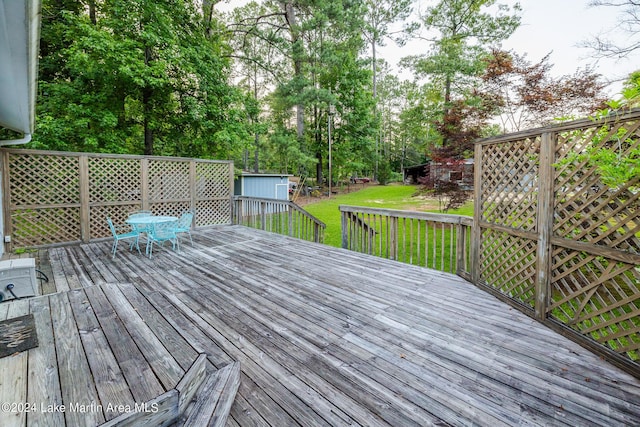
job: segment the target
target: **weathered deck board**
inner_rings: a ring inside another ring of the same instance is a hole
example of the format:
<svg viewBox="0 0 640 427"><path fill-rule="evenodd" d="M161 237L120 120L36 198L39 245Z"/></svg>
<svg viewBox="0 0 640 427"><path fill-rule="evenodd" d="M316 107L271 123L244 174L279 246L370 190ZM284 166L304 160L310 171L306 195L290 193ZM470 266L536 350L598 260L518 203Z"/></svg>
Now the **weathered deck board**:
<svg viewBox="0 0 640 427"><path fill-rule="evenodd" d="M240 383L226 426L415 425L640 425L640 382L456 276L441 273L236 226L221 226L194 232L194 247L183 245L179 254L159 250L152 259L121 249L112 261L109 241L40 251L38 257L48 259L51 282L42 291L60 293L22 301L0 304L0 320L31 312L35 314L41 346L25 353L24 360L3 358L0 363L17 365L16 376L1 376L0 396L6 396L8 383L26 384L24 399L60 403L78 401L80 394L97 402L146 402L168 393L201 352L216 369L238 360L242 369ZM67 425L94 425L118 415L104 409L90 414L0 414L1 425L59 425L63 415ZM77 366L71 374L66 366Z"/></svg>

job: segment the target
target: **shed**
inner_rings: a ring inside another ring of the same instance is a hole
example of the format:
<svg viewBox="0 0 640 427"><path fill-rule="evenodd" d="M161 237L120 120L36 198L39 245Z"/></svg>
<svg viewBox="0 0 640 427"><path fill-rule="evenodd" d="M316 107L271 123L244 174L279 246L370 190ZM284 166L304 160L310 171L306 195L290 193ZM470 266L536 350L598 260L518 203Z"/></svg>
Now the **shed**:
<svg viewBox="0 0 640 427"><path fill-rule="evenodd" d="M244 196L266 198L271 199L288 200L289 190L289 177L293 175L281 174L267 174L243 173L234 180L234 194Z"/></svg>

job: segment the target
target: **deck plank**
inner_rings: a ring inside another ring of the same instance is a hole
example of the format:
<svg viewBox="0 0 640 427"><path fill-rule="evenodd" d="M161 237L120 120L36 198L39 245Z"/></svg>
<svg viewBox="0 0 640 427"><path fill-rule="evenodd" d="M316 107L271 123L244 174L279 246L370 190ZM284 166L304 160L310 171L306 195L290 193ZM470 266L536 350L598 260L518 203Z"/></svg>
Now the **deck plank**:
<svg viewBox="0 0 640 427"><path fill-rule="evenodd" d="M69 298L83 345L92 374L93 379L101 402L110 402L112 405L103 406L104 415L107 421L123 414L116 409L133 403L133 397L122 372L119 367L106 338L100 327L84 290L76 290L69 293Z"/></svg>
<svg viewBox="0 0 640 427"><path fill-rule="evenodd" d="M27 387L28 374L27 370L28 364L28 352L21 352L0 358L0 372L3 374L0 377L0 402L9 404L7 412L2 411L3 418L6 418L6 426L9 427L26 425L27 411L23 409L21 405L26 404L28 392ZM29 314L29 306L26 300L8 302L7 320L17 317Z"/></svg>
<svg viewBox="0 0 640 427"><path fill-rule="evenodd" d="M183 245L179 254L170 250L160 251L151 259L122 249L112 261L109 240L39 252L39 258L49 260L53 285L47 288L60 293L45 297L0 304L0 320L28 310L34 312L43 347L29 351L23 374L29 375L26 398L60 403L78 400L66 389L72 385L65 367L70 359L80 365L75 394L88 390L102 401L151 401L162 396L202 352L214 370L239 361L241 368L239 387L227 421L227 426L416 425L576 425L617 426L640 425L640 379L634 378L456 276L238 226L217 226L196 231L193 245ZM76 419L64 412L66 425L95 425L94 414L76 414ZM61 420L27 413L27 420L43 426ZM132 397L115 394L125 379ZM55 365L54 374L38 378L37 373ZM116 364L123 377L101 370ZM0 397L7 389L0 381ZM1 425L10 419L0 414Z"/></svg>
<svg viewBox="0 0 640 427"><path fill-rule="evenodd" d="M62 405L62 398L60 388L60 379L58 373L50 306L48 297L31 298L30 305L30 310L34 317L36 323L39 346L29 351L28 364L29 368L28 379L29 384L26 402L33 404L36 410L27 412L27 424L32 427L41 427L58 426L64 424L64 414L60 412L47 412L41 410L40 404L57 406Z"/></svg>
<svg viewBox="0 0 640 427"><path fill-rule="evenodd" d="M185 373L185 371L176 360L172 354L166 349L161 339L154 334L145 321L127 299L123 294L119 287L113 285L101 287L107 297L113 304L113 306L120 319L122 319L127 330L151 367L156 376L167 390L175 387Z"/></svg>
<svg viewBox="0 0 640 427"><path fill-rule="evenodd" d="M65 292L64 294L55 294L50 296L50 303L55 341L55 345L62 397L66 407L73 405L80 405L87 408L100 405L100 401L96 390L73 315L68 296ZM85 413L77 411L67 410L64 414L67 425L97 425L105 421L102 411L89 411Z"/></svg>
<svg viewBox="0 0 640 427"><path fill-rule="evenodd" d="M133 339L129 334L121 319L116 314L108 299L100 287L90 287L85 290L97 318L114 354L119 366L125 377L136 402L146 402L164 393L166 390L161 384Z"/></svg>

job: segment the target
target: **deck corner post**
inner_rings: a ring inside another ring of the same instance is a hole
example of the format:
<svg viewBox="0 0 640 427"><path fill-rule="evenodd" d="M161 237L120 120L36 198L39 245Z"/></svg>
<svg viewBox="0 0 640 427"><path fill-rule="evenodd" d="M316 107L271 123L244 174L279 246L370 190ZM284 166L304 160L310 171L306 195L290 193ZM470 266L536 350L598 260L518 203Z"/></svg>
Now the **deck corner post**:
<svg viewBox="0 0 640 427"><path fill-rule="evenodd" d="M482 230L481 226L483 197L482 196L482 186L483 148L482 144L476 144L474 148L474 206L473 223L471 237L471 263L470 268L471 278L471 282L478 285L481 277L481 248Z"/></svg>
<svg viewBox="0 0 640 427"><path fill-rule="evenodd" d="M341 229L342 243L341 245L343 249L348 249L348 232L347 228L349 225L347 219L347 214L340 205L339 209L341 213Z"/></svg>

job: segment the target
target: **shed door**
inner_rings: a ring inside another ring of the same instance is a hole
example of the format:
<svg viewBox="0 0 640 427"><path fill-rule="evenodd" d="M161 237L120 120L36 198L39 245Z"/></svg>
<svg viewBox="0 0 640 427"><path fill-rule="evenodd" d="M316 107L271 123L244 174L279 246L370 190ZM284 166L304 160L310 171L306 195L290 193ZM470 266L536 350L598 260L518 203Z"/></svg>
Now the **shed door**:
<svg viewBox="0 0 640 427"><path fill-rule="evenodd" d="M280 200L288 200L288 184L276 184L276 198Z"/></svg>

